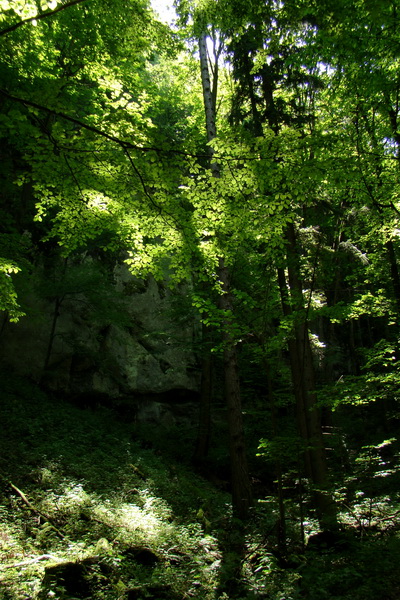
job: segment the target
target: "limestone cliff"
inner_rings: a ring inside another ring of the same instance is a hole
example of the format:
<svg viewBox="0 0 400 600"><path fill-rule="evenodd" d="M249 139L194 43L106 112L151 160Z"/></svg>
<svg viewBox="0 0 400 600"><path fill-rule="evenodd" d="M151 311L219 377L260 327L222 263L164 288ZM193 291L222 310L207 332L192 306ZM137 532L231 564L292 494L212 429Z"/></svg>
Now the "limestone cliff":
<svg viewBox="0 0 400 600"><path fill-rule="evenodd" d="M106 290L101 278L95 283L79 284L82 267L94 271L98 266L93 259L85 259L78 267L69 264L60 275L62 265L40 265L40 281L49 281L52 277L57 279L58 284L43 294L44 286L32 286L24 299L27 315L17 323L6 322L1 334L0 357L2 364L17 374L30 377L48 390L69 395L93 392L113 397L147 394L160 394L173 390L195 391L199 385L193 350L194 323L182 315L177 319L174 304L179 293L184 300L185 290L173 293L150 278L145 282L134 279L123 262L111 266ZM101 299L101 311L98 306Z"/></svg>

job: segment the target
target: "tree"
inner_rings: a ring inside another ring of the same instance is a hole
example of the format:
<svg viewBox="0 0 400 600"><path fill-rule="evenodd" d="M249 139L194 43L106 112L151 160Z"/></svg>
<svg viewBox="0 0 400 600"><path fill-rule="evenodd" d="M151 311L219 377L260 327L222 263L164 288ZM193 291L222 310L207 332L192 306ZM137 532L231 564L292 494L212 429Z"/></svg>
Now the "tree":
<svg viewBox="0 0 400 600"><path fill-rule="evenodd" d="M167 29L153 20L145 1L115 0L104 12L102 3L79 1L61 4L52 3L43 11L34 3L5 3L0 41L2 48L2 106L3 168L12 163L14 175L11 181L7 174L1 207L7 217L2 220L5 236L20 234L35 219L34 243L56 237L66 254L84 246L87 240L97 239L102 247L116 248L124 236L121 215L127 195L127 187L136 179L136 187L143 193L141 174L129 151L136 148L140 153L151 123L145 115L147 108L144 96L143 81L139 76L157 44L161 52L170 49L173 43ZM3 308L11 310L10 318L19 318L18 309L10 275L21 268L13 257L5 253L2 265L5 279ZM122 139L133 134L136 140L124 146ZM13 211L9 210L11 196L15 201Z"/></svg>
<svg viewBox="0 0 400 600"><path fill-rule="evenodd" d="M258 138L269 137L270 155L274 171L263 175L264 199L269 212L280 213L279 229L285 240L284 246L277 251L273 259L276 264L284 317L290 325L288 333L288 345L292 375L292 383L297 406L297 422L305 447L305 461L306 473L313 483L316 507L322 527L335 527L335 508L328 490L328 479L320 416L316 403L314 366L309 337L308 306L304 298L301 278L297 229L302 226L300 213L306 209L301 200L308 187L304 176L293 185L293 163L303 164L312 175L313 152L307 157L309 141L300 141L300 136L312 137L315 117L313 109L314 98L321 83L313 67L305 67L297 45L303 36L301 29L285 24L285 12L268 5L258 11L247 11L239 1L224 26L231 41L229 48L233 65L233 73L237 86L231 113L233 122L245 124Z"/></svg>
<svg viewBox="0 0 400 600"><path fill-rule="evenodd" d="M216 240L221 249L218 258L217 276L220 286L219 307L222 317L222 332L224 379L225 383L224 392L228 415L229 447L230 453L232 496L233 510L240 518L245 519L252 502L252 494L247 462L243 428L237 353L235 336L232 330L233 303L229 267L223 253L221 240ZM199 53L207 138L208 144L212 143L216 137L216 110L218 55L214 66L214 78L212 84L209 72L207 50L207 36L205 31L200 31L198 41ZM213 158L213 147L209 145L210 169L214 178L219 179L221 174L220 166Z"/></svg>

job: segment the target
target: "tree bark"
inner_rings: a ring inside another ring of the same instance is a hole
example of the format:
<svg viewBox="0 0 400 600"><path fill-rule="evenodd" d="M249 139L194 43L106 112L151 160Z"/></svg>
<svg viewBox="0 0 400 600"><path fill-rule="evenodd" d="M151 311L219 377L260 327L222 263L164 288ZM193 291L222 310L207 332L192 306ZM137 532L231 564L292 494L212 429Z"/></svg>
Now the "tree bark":
<svg viewBox="0 0 400 600"><path fill-rule="evenodd" d="M212 387L212 363L208 347L206 350L207 354L202 359L202 367L200 391L199 422L197 439L192 461L194 465L199 466L204 465L208 455L210 441L211 425L211 409ZM203 326L203 337L206 335Z"/></svg>
<svg viewBox="0 0 400 600"><path fill-rule="evenodd" d="M236 345L231 332L231 323L226 319L222 335L224 345L223 358L224 364L225 398L228 414L229 443L231 470L232 500L234 511L239 518L245 519L252 502L252 490L248 470L243 425L240 386ZM220 257L219 266L219 276L222 286L222 293L219 304L222 311L229 311L231 314L233 309L229 270L225 264L224 259Z"/></svg>
<svg viewBox="0 0 400 600"><path fill-rule="evenodd" d="M314 502L319 522L322 529L333 529L337 527L336 508L329 490L329 478L323 436L320 410L317 406L315 390L315 377L313 361L301 282L299 274L299 268L295 232L293 224L289 224L286 232L288 275L287 281L283 268L278 269L278 278L281 296L283 311L285 315L293 315L293 331L288 343L293 386L296 403L297 420L300 434L305 445L304 454L305 471L312 484Z"/></svg>
<svg viewBox="0 0 400 600"><path fill-rule="evenodd" d="M233 512L241 519L245 519L252 502L251 484L248 470L244 436L237 354L235 340L232 334L230 319L226 318L224 324L222 337L224 346L223 354L225 399L228 415L228 423ZM213 97L213 88L211 84L207 58L207 39L205 33L199 37L199 48L202 84L205 113L207 137L209 143L216 137L215 101ZM232 314L233 307L229 268L226 264L225 260L221 255L218 266L218 277L221 284L221 293L219 306L222 311L228 311ZM213 150L210 145L209 150L211 163L210 167L214 177L220 177L220 165L213 158Z"/></svg>

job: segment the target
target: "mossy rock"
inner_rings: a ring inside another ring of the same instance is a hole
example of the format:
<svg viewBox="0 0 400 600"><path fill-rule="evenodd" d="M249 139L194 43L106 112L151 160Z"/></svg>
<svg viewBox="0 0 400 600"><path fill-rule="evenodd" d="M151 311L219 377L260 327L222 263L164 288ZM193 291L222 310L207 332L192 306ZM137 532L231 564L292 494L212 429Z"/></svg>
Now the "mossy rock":
<svg viewBox="0 0 400 600"><path fill-rule="evenodd" d="M153 551L148 548L144 547L138 547L134 546L126 549L120 554L125 558L134 561L139 564L143 566L149 567L153 567L159 562L159 558Z"/></svg>
<svg viewBox="0 0 400 600"><path fill-rule="evenodd" d="M78 562L67 562L52 566L46 568L41 591L38 597L40 600L48 599L50 591L56 592L56 598L70 598L70 597L82 599L92 598L94 586L95 588L101 579L102 585L108 582L105 576L109 571L108 565L96 558L88 558Z"/></svg>

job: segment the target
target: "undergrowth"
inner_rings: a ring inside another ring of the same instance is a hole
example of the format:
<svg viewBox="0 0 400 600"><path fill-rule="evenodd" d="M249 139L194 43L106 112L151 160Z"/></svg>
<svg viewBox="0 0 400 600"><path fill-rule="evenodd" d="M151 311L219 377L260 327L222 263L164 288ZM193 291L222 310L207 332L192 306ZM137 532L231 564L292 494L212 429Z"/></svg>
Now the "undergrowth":
<svg viewBox="0 0 400 600"><path fill-rule="evenodd" d="M29 382L3 377L0 416L2 427L0 442L0 598L6 600L32 600L92 598L96 600L182 600L187 599L218 600L294 600L303 598L310 600L396 600L400 595L397 565L400 558L400 542L397 536L398 494L390 494L390 483L386 484L385 494L371 484L377 470L375 456L379 449L368 447L355 463L359 470L337 493L344 533L332 544L311 543L319 529L312 514L305 514L304 531L310 543L304 547L299 528L300 510L296 499L288 490L286 499L287 539L284 551L277 543L277 502L273 496L260 498L246 526L232 518L229 494L192 472L188 457L179 457L178 448L189 449L187 432L169 431L146 430L144 439L135 424L122 422L110 409L83 410L57 398L50 398ZM370 484L361 491L363 476Z"/></svg>

